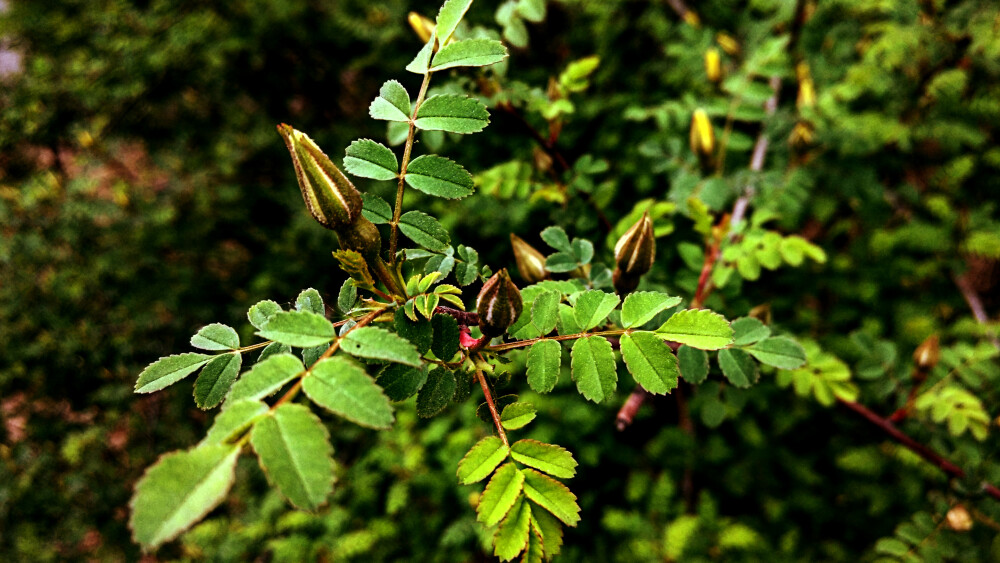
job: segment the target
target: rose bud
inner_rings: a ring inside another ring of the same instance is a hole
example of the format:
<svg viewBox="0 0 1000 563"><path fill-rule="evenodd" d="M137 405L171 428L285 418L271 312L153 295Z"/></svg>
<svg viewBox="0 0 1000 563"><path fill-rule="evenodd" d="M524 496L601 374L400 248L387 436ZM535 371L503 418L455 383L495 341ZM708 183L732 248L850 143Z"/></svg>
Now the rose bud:
<svg viewBox="0 0 1000 563"><path fill-rule="evenodd" d="M410 12L408 15L408 23L419 38L423 44L428 41L435 30L436 26L434 22L428 18L416 12Z"/></svg>
<svg viewBox="0 0 1000 563"><path fill-rule="evenodd" d="M621 295L625 295L633 291L638 285L640 277L651 269L655 258L655 238L652 222L647 211L617 242L615 248L615 255L616 267L613 278L615 289Z"/></svg>
<svg viewBox="0 0 1000 563"><path fill-rule="evenodd" d="M939 339L937 335L933 334L927 338L918 346L913 355L913 358L919 370L925 372L929 371L937 365L940 353L939 348Z"/></svg>
<svg viewBox="0 0 1000 563"><path fill-rule="evenodd" d="M702 109L698 107L693 114L690 132L690 144L692 151L698 156L701 166L704 171L708 171L712 169L712 163L715 144L714 131L706 112Z"/></svg>
<svg viewBox="0 0 1000 563"><path fill-rule="evenodd" d="M333 163L309 136L284 123L277 127L292 157L298 182L307 208L316 221L328 229L337 230L361 216L362 200L360 194L351 182Z"/></svg>
<svg viewBox="0 0 1000 563"><path fill-rule="evenodd" d="M518 270L521 276L526 282L530 284L538 282L548 278L549 274L545 267L546 258L543 254L519 237L512 233L510 237Z"/></svg>
<svg viewBox="0 0 1000 563"><path fill-rule="evenodd" d="M705 53L705 67L708 80L712 82L718 82L721 78L721 60L719 50L713 47L708 49Z"/></svg>
<svg viewBox="0 0 1000 563"><path fill-rule="evenodd" d="M479 319L479 328L486 337L491 338L502 335L517 319L522 312L523 304L519 290L511 280L505 268L501 269L488 280L484 284L477 298L477 311Z"/></svg>
<svg viewBox="0 0 1000 563"><path fill-rule="evenodd" d="M957 532L965 532L971 530L973 526L973 520L968 510L963 505L956 505L947 512L946 517L946 522L951 529Z"/></svg>

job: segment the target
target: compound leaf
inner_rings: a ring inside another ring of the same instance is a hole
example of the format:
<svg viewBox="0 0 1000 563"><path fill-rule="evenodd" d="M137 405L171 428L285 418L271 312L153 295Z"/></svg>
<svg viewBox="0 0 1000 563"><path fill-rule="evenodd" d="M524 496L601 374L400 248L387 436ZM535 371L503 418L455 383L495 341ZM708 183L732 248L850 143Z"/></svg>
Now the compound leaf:
<svg viewBox="0 0 1000 563"><path fill-rule="evenodd" d="M463 134L473 133L481 131L489 124L489 113L484 105L477 99L461 95L449 94L443 94L430 97L419 107L414 123L419 128L425 130L438 130Z"/></svg>
<svg viewBox="0 0 1000 563"><path fill-rule="evenodd" d="M677 312L668 319L656 332L660 338L705 350L713 350L723 348L731 343L733 339L733 330L723 316L710 310L690 309Z"/></svg>
<svg viewBox="0 0 1000 563"><path fill-rule="evenodd" d="M366 326L352 330L344 335L340 344L341 349L354 356L359 357L394 362L417 367L422 365L419 353L412 343L396 334L377 327Z"/></svg>
<svg viewBox="0 0 1000 563"><path fill-rule="evenodd" d="M263 338L295 347L309 348L326 344L332 341L336 334L334 326L324 316L308 311L294 311L290 312L278 312L271 316L263 328L256 333Z"/></svg>
<svg viewBox="0 0 1000 563"><path fill-rule="evenodd" d="M605 338L598 336L589 336L577 340L572 347L571 356L571 362L572 374L580 393L589 400L599 403L613 394L617 384L617 375L614 354L610 343Z"/></svg>
<svg viewBox="0 0 1000 563"><path fill-rule="evenodd" d="M205 350L218 351L234 350L239 348L239 339L238 335L234 329L222 323L213 323L202 328L191 338L190 342L193 347Z"/></svg>
<svg viewBox="0 0 1000 563"><path fill-rule="evenodd" d="M417 413L420 417L427 418L434 416L446 407L455 394L457 384L454 373L444 368L439 367L430 371L426 382L420 390L417 397Z"/></svg>
<svg viewBox="0 0 1000 563"><path fill-rule="evenodd" d="M197 370L208 362L212 357L204 354L196 353L185 353L161 358L146 367L139 375L134 388L135 393L150 393L164 388L182 379Z"/></svg>
<svg viewBox="0 0 1000 563"><path fill-rule="evenodd" d="M472 194L474 189L473 176L460 165L450 159L435 155L423 155L413 160L407 167L405 179L406 183L416 189L427 194L448 199L459 199Z"/></svg>

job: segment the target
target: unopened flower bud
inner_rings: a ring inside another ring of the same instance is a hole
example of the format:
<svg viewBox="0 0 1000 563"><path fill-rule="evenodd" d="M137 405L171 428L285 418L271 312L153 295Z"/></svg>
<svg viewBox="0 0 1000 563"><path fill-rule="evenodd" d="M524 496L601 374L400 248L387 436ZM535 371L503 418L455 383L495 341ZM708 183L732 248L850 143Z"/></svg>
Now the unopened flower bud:
<svg viewBox="0 0 1000 563"><path fill-rule="evenodd" d="M715 146L715 140L713 128L706 112L703 109L699 108L693 113L690 134L690 145L692 150L698 157L703 170L710 170Z"/></svg>
<svg viewBox="0 0 1000 563"><path fill-rule="evenodd" d="M738 54L740 50L739 43L731 36L723 32L719 32L716 36L716 41L719 45L727 54L734 55Z"/></svg>
<svg viewBox="0 0 1000 563"><path fill-rule="evenodd" d="M967 509L961 505L956 505L947 512L946 519L948 525L953 531L964 532L969 531L973 526L973 521L971 516Z"/></svg>
<svg viewBox="0 0 1000 563"><path fill-rule="evenodd" d="M815 87L808 64L803 61L797 65L796 70L799 86L797 98L797 107L800 111L804 108L814 107L816 103L816 98Z"/></svg>
<svg viewBox="0 0 1000 563"><path fill-rule="evenodd" d="M719 50L713 47L708 49L705 53L705 67L708 80L712 82L718 82L721 78L721 60Z"/></svg>
<svg viewBox="0 0 1000 563"><path fill-rule="evenodd" d="M479 319L479 328L486 337L491 338L502 335L517 319L522 311L523 303L519 290L511 280L506 269L502 269L485 282L477 298L477 311Z"/></svg>
<svg viewBox="0 0 1000 563"><path fill-rule="evenodd" d="M308 135L282 123L278 128L292 157L297 179L307 208L315 220L328 229L337 230L349 224L361 215L362 207L362 199L359 192L350 181L333 163Z"/></svg>
<svg viewBox="0 0 1000 563"><path fill-rule="evenodd" d="M423 44L428 42L436 27L435 23L428 18L416 12L410 12L408 15L408 23L416 34L420 39Z"/></svg>
<svg viewBox="0 0 1000 563"><path fill-rule="evenodd" d="M519 237L512 233L510 237L518 270L521 276L526 282L530 284L538 282L548 278L548 272L545 266L546 259L543 254Z"/></svg>
<svg viewBox="0 0 1000 563"><path fill-rule="evenodd" d="M918 346L913 355L913 359L919 370L926 372L936 367L939 360L939 340L938 335L933 334L927 338Z"/></svg>
<svg viewBox="0 0 1000 563"><path fill-rule="evenodd" d="M633 291L638 285L640 277L651 269L655 258L655 237L652 223L648 211L616 242L615 251L616 268L613 277L614 286L620 295L624 295Z"/></svg>

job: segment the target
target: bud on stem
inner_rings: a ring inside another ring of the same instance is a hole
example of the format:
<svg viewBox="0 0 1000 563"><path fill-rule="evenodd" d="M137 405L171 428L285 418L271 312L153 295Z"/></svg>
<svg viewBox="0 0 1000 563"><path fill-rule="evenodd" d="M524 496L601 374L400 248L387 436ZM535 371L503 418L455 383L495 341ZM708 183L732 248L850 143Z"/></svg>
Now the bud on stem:
<svg viewBox="0 0 1000 563"><path fill-rule="evenodd" d="M427 43L435 30L436 26L434 22L428 18L416 12L410 12L408 15L408 23L416 34L420 39L422 43Z"/></svg>
<svg viewBox="0 0 1000 563"><path fill-rule="evenodd" d="M655 258L655 238L652 222L647 211L617 242L615 248L616 267L613 277L613 283L619 295L625 295L635 290L641 277L651 269Z"/></svg>
<svg viewBox="0 0 1000 563"><path fill-rule="evenodd" d="M361 216L362 202L360 194L351 182L333 163L308 135L297 130L286 124L282 124L277 127L291 155L297 178L307 208L316 221L328 229L335 230L350 223L356 218Z"/></svg>
<svg viewBox="0 0 1000 563"><path fill-rule="evenodd" d="M721 69L721 60L719 50L713 47L708 49L705 54L705 63L706 75L709 81L714 82L718 82L721 78L722 74Z"/></svg>
<svg viewBox="0 0 1000 563"><path fill-rule="evenodd" d="M477 298L477 309L480 330L487 338L491 338L502 335L517 319L522 311L523 303L519 290L511 280L506 269L501 269L488 280L484 284Z"/></svg>
<svg viewBox="0 0 1000 563"><path fill-rule="evenodd" d="M543 254L516 235L512 233L510 237L518 270L522 278L527 283L532 284L548 278L549 274L545 266L546 259Z"/></svg>
<svg viewBox="0 0 1000 563"><path fill-rule="evenodd" d="M690 132L690 143L691 149L698 157L703 172L708 172L712 170L714 166L713 157L715 146L714 130L706 112L702 109L698 107L693 114Z"/></svg>

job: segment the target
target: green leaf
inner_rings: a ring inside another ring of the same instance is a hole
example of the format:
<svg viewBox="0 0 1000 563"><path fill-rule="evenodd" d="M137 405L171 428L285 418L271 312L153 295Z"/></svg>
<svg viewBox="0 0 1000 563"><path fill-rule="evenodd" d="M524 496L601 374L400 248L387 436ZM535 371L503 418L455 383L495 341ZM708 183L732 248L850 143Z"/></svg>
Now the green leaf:
<svg viewBox="0 0 1000 563"><path fill-rule="evenodd" d="M358 298L357 287L351 279L347 279L342 285L338 293L337 302L337 307L341 314L345 315L352 310Z"/></svg>
<svg viewBox="0 0 1000 563"><path fill-rule="evenodd" d="M433 330L431 322L424 319L413 321L408 318L402 308L398 308L394 315L394 325L397 334L411 342L416 348L418 352L422 354L430 350L433 340Z"/></svg>
<svg viewBox="0 0 1000 563"><path fill-rule="evenodd" d="M517 461L559 478L571 478L575 475L578 464L569 451L557 445L540 442L535 440L525 439L514 443L511 447L511 456Z"/></svg>
<svg viewBox="0 0 1000 563"><path fill-rule="evenodd" d="M651 320L660 312L675 306L681 302L681 298L657 292L633 292L626 297L622 306L621 315L621 320L623 327L628 328L641 326Z"/></svg>
<svg viewBox="0 0 1000 563"><path fill-rule="evenodd" d="M573 251L572 245L564 229L557 226L550 226L543 230L540 235L543 240L552 247L567 254L572 255Z"/></svg>
<svg viewBox="0 0 1000 563"><path fill-rule="evenodd" d="M280 306L275 302L270 300L265 300L259 302L251 307L248 311L248 319L252 326L260 330L272 315L282 310Z"/></svg>
<svg viewBox="0 0 1000 563"><path fill-rule="evenodd" d="M335 338L336 332L332 324L323 316L307 311L297 311L293 312L279 312L272 315L264 326L257 334L263 338L295 347L309 348L329 343Z"/></svg>
<svg viewBox="0 0 1000 563"><path fill-rule="evenodd" d="M322 360L313 367L303 380L302 389L313 402L342 417L362 426L378 429L389 429L394 421L393 410L381 387L361 368L350 361L340 357L335 357Z"/></svg>
<svg viewBox="0 0 1000 563"><path fill-rule="evenodd" d="M290 346L276 342L272 342L263 348L257 360L257 364L274 355L284 353L291 353L292 350Z"/></svg>
<svg viewBox="0 0 1000 563"><path fill-rule="evenodd" d="M535 23L540 23L545 19L546 9L546 5L545 0L518 0L516 11L526 20ZM570 63L563 75L570 74L573 76L580 74L589 75L589 72L583 72L575 68L590 59L597 59L596 55ZM597 68L595 63L594 68Z"/></svg>
<svg viewBox="0 0 1000 563"><path fill-rule="evenodd" d="M559 306L559 321L557 324L559 334L563 335L576 334L582 332L582 328L579 326L575 316L575 312L574 308L567 304L561 303Z"/></svg>
<svg viewBox="0 0 1000 563"><path fill-rule="evenodd" d="M730 383L737 387L744 388L749 387L759 379L759 372L756 364L746 352L738 349L724 349L719 351L718 356L719 365L723 372L724 376L728 379Z"/></svg>
<svg viewBox="0 0 1000 563"><path fill-rule="evenodd" d="M399 122L408 122L410 118L410 98L405 88L398 82L394 80L389 80L382 85L379 95L371 104L369 108L369 114L373 119Z"/></svg>
<svg viewBox="0 0 1000 563"><path fill-rule="evenodd" d="M463 458L459 463L457 473L460 484L467 485L480 481L490 475L503 460L507 458L510 450L497 436L489 436L476 443Z"/></svg>
<svg viewBox="0 0 1000 563"><path fill-rule="evenodd" d="M678 361L664 341L651 332L635 332L623 334L620 341L621 352L629 371L638 384L652 394L665 394L677 387L679 374Z"/></svg>
<svg viewBox="0 0 1000 563"><path fill-rule="evenodd" d="M532 526L527 547L522 558L521 563L544 563L545 557L543 544L540 533L534 525L534 509L532 509ZM526 504L530 504L530 501L526 501Z"/></svg>
<svg viewBox="0 0 1000 563"><path fill-rule="evenodd" d="M450 246L450 238L447 232L436 219L422 212L413 210L403 214L400 218L399 229L415 243L423 247L436 252L446 252Z"/></svg>
<svg viewBox="0 0 1000 563"><path fill-rule="evenodd" d="M604 292L600 290L588 290L577 296L574 308L576 319L582 330L588 330L602 323L621 300L617 295Z"/></svg>
<svg viewBox="0 0 1000 563"><path fill-rule="evenodd" d="M745 350L759 361L765 364L782 369L797 369L806 363L806 353L800 344L788 337L781 336L763 339Z"/></svg>
<svg viewBox="0 0 1000 563"><path fill-rule="evenodd" d="M321 421L309 408L299 404L285 403L258 421L252 429L250 441L269 482L298 509L314 510L324 503L332 490L334 481L332 451L328 433Z"/></svg>
<svg viewBox="0 0 1000 563"><path fill-rule="evenodd" d="M184 451L174 452L163 456L147 470L136 486L135 493L130 502L131 514L129 521L134 540L147 549L152 549L176 537L206 515L222 501L235 480L235 465L241 449L233 445L207 445Z"/></svg>
<svg viewBox="0 0 1000 563"><path fill-rule="evenodd" d="M763 322L753 317L741 317L730 323L734 333L733 345L740 346L748 345L768 337L772 331Z"/></svg>
<svg viewBox="0 0 1000 563"><path fill-rule="evenodd" d="M135 393L148 393L160 390L182 379L200 368L210 360L211 356L198 353L185 353L161 358L148 366L140 373L134 388Z"/></svg>
<svg viewBox="0 0 1000 563"><path fill-rule="evenodd" d="M251 399L260 399L272 395L282 387L305 370L301 361L292 354L283 353L270 356L265 360L257 363L250 371L246 373L234 384L227 397L226 409L236 402Z"/></svg>
<svg viewBox="0 0 1000 563"><path fill-rule="evenodd" d="M527 497L551 513L564 523L572 527L580 521L579 513L580 509L576 501L576 497L566 486L552 478L530 468L526 468L522 472L524 476L524 492Z"/></svg>
<svg viewBox="0 0 1000 563"><path fill-rule="evenodd" d="M689 383L697 385L701 383L707 378L709 371L708 355L705 351L685 345L678 348L677 355L679 362L680 375Z"/></svg>
<svg viewBox="0 0 1000 563"><path fill-rule="evenodd" d="M732 342L733 331L728 322L721 315L709 310L700 310L690 309L677 312L668 319L656 332L661 339L677 342L701 349L712 350L723 348Z"/></svg>
<svg viewBox="0 0 1000 563"><path fill-rule="evenodd" d="M465 170L462 166L447 158L435 155L423 155L410 162L406 171L405 181L410 186L424 193L442 198L455 199L463 198L474 193L474 182L471 174Z"/></svg>
<svg viewBox="0 0 1000 563"><path fill-rule="evenodd" d="M449 315L443 314L439 314L432 317L431 322L433 330L433 339L431 350L440 360L447 361L451 360L458 351L459 347L460 330L456 320Z"/></svg>
<svg viewBox="0 0 1000 563"><path fill-rule="evenodd" d="M530 386L534 391L541 393L547 393L553 390L558 380L560 373L562 348L558 341L552 340L540 340L530 347L527 358L527 379Z"/></svg>
<svg viewBox="0 0 1000 563"><path fill-rule="evenodd" d="M354 140L345 152L346 155L343 162L345 169L350 173L356 176L378 180L391 180L396 178L398 174L398 162L396 156L390 149L379 143L369 139Z"/></svg>
<svg viewBox="0 0 1000 563"><path fill-rule="evenodd" d="M378 196L373 194L362 193L363 204L362 215L374 224L387 224L391 222L393 213L388 203Z"/></svg>
<svg viewBox="0 0 1000 563"><path fill-rule="evenodd" d="M295 306L297 311L304 311L314 313L321 316L325 316L325 307L322 297L316 289L309 288L302 291L297 297Z"/></svg>
<svg viewBox="0 0 1000 563"><path fill-rule="evenodd" d="M494 474L480 497L477 509L478 513L478 520L488 527L494 526L501 521L511 508L520 495L525 479L524 474L516 468L512 462L508 462L499 468Z"/></svg>
<svg viewBox="0 0 1000 563"><path fill-rule="evenodd" d="M616 388L617 376L614 354L610 343L605 338L598 336L590 336L578 339L573 345L571 353L571 364L572 374L579 392L589 400L599 403L613 394Z"/></svg>
<svg viewBox="0 0 1000 563"><path fill-rule="evenodd" d="M415 57L404 69L408 71L417 74L423 75L427 73L429 68L431 59L437 40L436 30L431 36L428 41L421 49Z"/></svg>
<svg viewBox="0 0 1000 563"><path fill-rule="evenodd" d="M516 402L504 407L500 417L502 426L508 430L515 430L523 427L532 421L536 415L536 410L534 406L528 403Z"/></svg>
<svg viewBox="0 0 1000 563"><path fill-rule="evenodd" d="M440 9L436 19L436 25L435 30L439 39L439 44L444 45L446 44L471 5L473 0L446 0Z"/></svg>
<svg viewBox="0 0 1000 563"><path fill-rule="evenodd" d="M242 363L242 357L239 352L219 355L213 358L204 368L197 379L194 386L194 397L196 405L203 410L213 408L222 402L239 374Z"/></svg>
<svg viewBox="0 0 1000 563"><path fill-rule="evenodd" d="M414 124L422 130L438 130L463 134L473 133L481 131L489 124L489 113L484 105L477 99L461 95L449 94L443 94L430 97L419 107Z"/></svg>
<svg viewBox="0 0 1000 563"><path fill-rule="evenodd" d="M418 393L416 406L418 415L426 419L439 413L448 405L455 393L457 386L454 374L449 370L438 366L428 374L426 382Z"/></svg>
<svg viewBox="0 0 1000 563"><path fill-rule="evenodd" d="M231 404L227 404L227 408L218 414L215 418L205 437L198 445L205 445L221 444L236 438L245 431L259 418L270 410L266 404L258 400L243 400Z"/></svg>
<svg viewBox="0 0 1000 563"><path fill-rule="evenodd" d="M238 335L234 329L224 324L218 323L214 323L201 328L190 340L191 345L196 348L213 351L236 350L240 345Z"/></svg>
<svg viewBox="0 0 1000 563"><path fill-rule="evenodd" d="M531 513L529 504L524 498L519 496L495 533L494 538L495 555L503 561L512 560L528 546L530 529Z"/></svg>
<svg viewBox="0 0 1000 563"><path fill-rule="evenodd" d="M412 343L393 333L377 327L366 326L352 330L344 335L340 345L341 349L354 356L359 357L394 362L417 367L422 365L419 353Z"/></svg>
<svg viewBox="0 0 1000 563"><path fill-rule="evenodd" d="M430 68L431 71L437 71L449 68L467 66L477 67L495 64L505 59L508 55L507 50L501 42L493 39L472 39L453 42L441 48L433 58Z"/></svg>
<svg viewBox="0 0 1000 563"><path fill-rule="evenodd" d="M427 380L427 370L416 368L400 364L390 364L381 371L376 381L391 401L400 402L417 393Z"/></svg>
<svg viewBox="0 0 1000 563"><path fill-rule="evenodd" d="M538 334L545 335L551 332L555 327L558 320L559 304L561 300L561 295L556 292L546 291L537 296L534 300L531 307L531 323L537 330Z"/></svg>
<svg viewBox="0 0 1000 563"><path fill-rule="evenodd" d="M535 503L532 503L532 526L535 532L539 534L542 540L545 554L550 558L560 553L562 542L562 526L558 520L547 511L543 509Z"/></svg>

